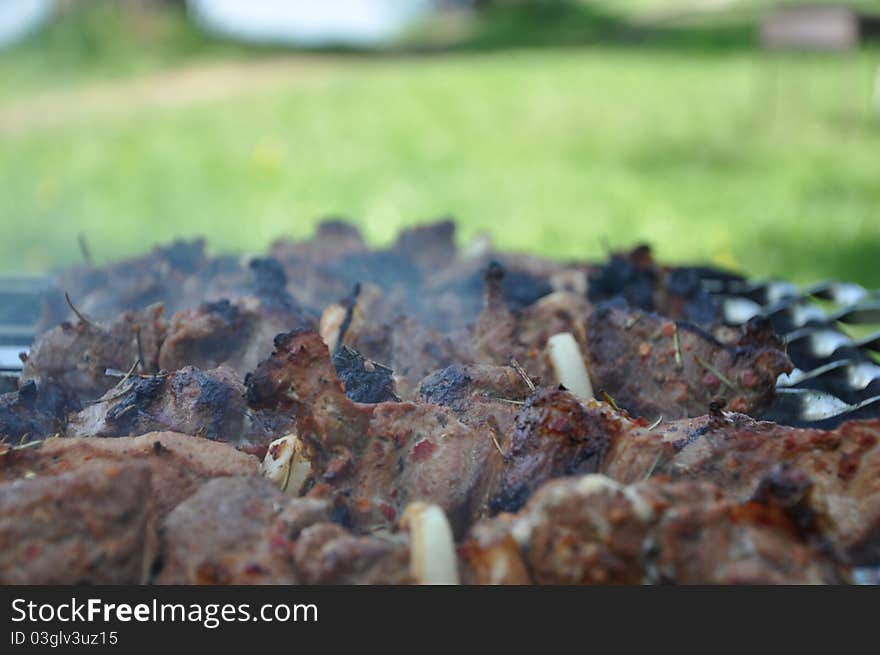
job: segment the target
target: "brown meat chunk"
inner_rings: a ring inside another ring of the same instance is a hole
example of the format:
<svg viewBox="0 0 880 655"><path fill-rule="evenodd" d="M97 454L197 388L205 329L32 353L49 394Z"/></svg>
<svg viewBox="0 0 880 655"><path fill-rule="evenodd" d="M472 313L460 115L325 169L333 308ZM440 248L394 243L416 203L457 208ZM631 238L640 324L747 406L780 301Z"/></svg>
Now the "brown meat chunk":
<svg viewBox="0 0 880 655"><path fill-rule="evenodd" d="M849 421L833 430L800 429L754 420L742 414L720 412L715 415L661 424L651 431L622 417L609 433L611 447L599 471L625 483L637 482L653 475L667 475L678 480L706 480L717 484L733 497L743 502L752 498L776 476L780 467L805 474L809 484L788 502L794 506L803 501L799 511L809 508L823 534L834 546L840 556L865 565L880 562L880 420Z"/></svg>
<svg viewBox="0 0 880 655"><path fill-rule="evenodd" d="M209 481L165 518L161 526L163 565L155 580L161 584L401 584L409 582L409 544L405 536L366 537L353 535L338 525L329 522L330 508L328 503L313 498L287 498L274 485L259 477L233 477Z"/></svg>
<svg viewBox="0 0 880 655"><path fill-rule="evenodd" d="M241 376L252 370L271 353L273 338L278 334L306 324L306 320L297 312L280 310L277 306L252 297L243 297L233 301L224 300L200 305L197 309L183 310L172 317L167 337L163 343L159 355L159 364L162 369L172 371L191 365L206 370L225 365Z"/></svg>
<svg viewBox="0 0 880 655"><path fill-rule="evenodd" d="M145 582L156 551L156 542L149 467L139 463L118 462L105 464L91 463L72 471L55 475L38 474L0 484L0 584L141 584Z"/></svg>
<svg viewBox="0 0 880 655"><path fill-rule="evenodd" d="M0 439L12 444L36 440L64 432L68 421L68 412L80 410L80 402L64 388L52 383L45 383L38 386L32 379L23 383L20 389L0 396Z"/></svg>
<svg viewBox="0 0 880 655"><path fill-rule="evenodd" d="M276 338L276 351L247 380L249 401L255 406L296 413L298 433L310 455L315 494L333 493L343 498L353 524L361 531L393 526L407 502L418 500L436 503L447 513L454 529L461 533L471 518L485 509L489 472L500 466L499 457L490 435L476 433L458 420L450 410L436 405L397 402L368 405L355 403L346 396L332 366L327 348L316 333L300 330Z"/></svg>
<svg viewBox="0 0 880 655"><path fill-rule="evenodd" d="M100 401L89 405L79 413L71 417L67 432L68 436L86 436L109 437L134 436L159 431L169 431L200 436L237 444L264 443L280 435L273 430L282 429L282 434L290 431L293 424L292 418L286 426L275 426L271 431L248 409L244 398L245 388L236 374L224 367L204 372L192 367L186 367L173 373L147 377L132 377L107 392Z"/></svg>
<svg viewBox="0 0 880 655"><path fill-rule="evenodd" d="M626 487L600 474L553 481L542 487L517 516L504 515L476 526L460 551L469 569L470 579L479 583L522 582L523 572L528 571L532 582L547 584L598 584L660 582L684 584L718 584L741 583L772 584L836 583L847 581L847 572L802 538L786 514L752 504L743 505L723 495L719 488L707 483L674 483L654 481Z"/></svg>
<svg viewBox="0 0 880 655"><path fill-rule="evenodd" d="M355 451L352 464L342 467L336 463L346 463L345 455L338 455L325 469L322 478L329 481L349 499L349 509L353 525L365 531L394 525L408 503L418 500L438 505L444 510L455 533L461 535L474 518L485 512L491 471L500 467L500 456L489 435L477 433L458 421L448 409L428 404L384 403L376 406L367 436L366 446L359 454Z"/></svg>
<svg viewBox="0 0 880 655"><path fill-rule="evenodd" d="M285 503L285 496L272 484L260 476L230 477L208 481L194 494L175 508L161 523L162 566L156 578L158 584L295 584L299 582L285 553L276 551L269 537L271 527L278 518Z"/></svg>
<svg viewBox="0 0 880 655"><path fill-rule="evenodd" d="M193 492L205 480L217 477L252 475L257 473L259 463L256 458L238 451L229 445L197 437L167 432L158 432L136 437L125 437L116 439L94 438L55 438L44 441L37 447L0 449L0 482L22 478L32 473L38 476L50 476L78 470L92 462L105 462L119 466L129 462L143 462L152 474L152 493L158 515L162 516Z"/></svg>
<svg viewBox="0 0 880 655"><path fill-rule="evenodd" d="M472 428L492 432L499 441L512 425L522 403L531 391L524 379L514 368L488 365L456 365L436 371L422 380L419 386L419 395L424 401L449 407L461 421Z"/></svg>
<svg viewBox="0 0 880 655"><path fill-rule="evenodd" d="M758 416L773 400L777 376L791 370L791 364L776 337L753 325L755 332L745 331L737 345L723 345L707 333L689 323L675 323L656 315L605 304L595 308L588 321L587 334L591 377L595 390L609 393L619 405L634 415L653 420L660 416L671 419L705 414L712 400L723 399L731 410Z"/></svg>
<svg viewBox="0 0 880 655"><path fill-rule="evenodd" d="M589 408L567 391L554 389L539 391L528 399L517 416L514 426L507 433L502 443L505 461L500 483L491 502L493 511L517 511L536 489L551 478L597 472L609 445L605 420L600 410Z"/></svg>
<svg viewBox="0 0 880 655"><path fill-rule="evenodd" d="M391 326L391 355L390 366L394 372L396 391L402 399L414 399L418 392L418 382L432 372L450 365L457 361L468 361L461 354L452 336L447 335L422 323L414 317L402 316Z"/></svg>
<svg viewBox="0 0 880 655"><path fill-rule="evenodd" d="M332 364L329 351L318 333L305 329L298 329L274 338L275 351L245 378L247 400L251 407L295 415L301 437L312 440L312 449L329 448L337 444L357 449L365 437L373 406L355 403L348 398Z"/></svg>
<svg viewBox="0 0 880 655"><path fill-rule="evenodd" d="M410 551L408 541L404 536L356 536L334 523L321 523L304 529L299 536L294 551L294 565L304 584L319 584L398 585L411 583L410 568Z"/></svg>
<svg viewBox="0 0 880 655"><path fill-rule="evenodd" d="M50 381L69 391L81 401L97 399L117 383L118 378L107 374L108 369L127 372L139 358L142 362L141 373L157 372L159 351L166 329L162 305L152 305L144 310L125 313L108 325L80 322L76 324L65 323L37 337L23 368L22 381L34 380L39 386Z"/></svg>

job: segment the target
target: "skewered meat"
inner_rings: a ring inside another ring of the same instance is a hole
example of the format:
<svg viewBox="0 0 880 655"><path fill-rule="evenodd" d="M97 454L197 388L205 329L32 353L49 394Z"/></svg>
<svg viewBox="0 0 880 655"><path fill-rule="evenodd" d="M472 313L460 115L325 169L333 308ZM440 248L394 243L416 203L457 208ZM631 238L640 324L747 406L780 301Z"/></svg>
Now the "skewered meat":
<svg viewBox="0 0 880 655"><path fill-rule="evenodd" d="M283 552L275 553L269 535L270 528L281 512L283 499L276 487L260 476L218 478L205 483L196 493L176 507L163 521L160 528L162 539L161 568L155 581L160 584L290 584L299 582Z"/></svg>
<svg viewBox="0 0 880 655"><path fill-rule="evenodd" d="M370 250L354 227L327 221L309 242L276 242L269 258L208 257L199 242L155 250L150 256L102 268L86 267L58 281L87 316L42 335L32 349L19 391L0 398L0 430L17 440L59 433L69 436L24 448L0 447L0 493L34 483L32 508L54 517L49 481L69 477L88 496L103 483L96 470L140 471L138 524L160 521L163 547L152 572L163 583L222 582L266 583L545 582L846 582L846 565L880 563L880 422L848 423L833 431L797 430L754 421L772 400L777 376L791 366L769 324L753 322L742 329L720 325L718 307L704 289L705 270L657 266L646 247L597 267L494 252L484 243L458 251L452 222L406 230L388 249ZM94 579L71 568L83 581L131 579L134 553ZM61 520L51 539L80 534ZM467 533L461 570L452 548ZM28 576L49 575L42 562ZM69 315L63 304L55 321Z"/></svg>
<svg viewBox="0 0 880 655"><path fill-rule="evenodd" d="M162 305L153 305L143 310L125 313L107 326L80 320L75 324L65 323L37 337L23 368L22 381L34 380L39 386L50 381L69 391L81 401L94 400L114 386L118 379L108 374L108 369L126 371L136 362L141 363L141 372L154 372L158 371L159 347L165 335L166 327Z"/></svg>
<svg viewBox="0 0 880 655"><path fill-rule="evenodd" d="M779 341L765 325L749 324L736 345L722 344L701 329L687 323L675 323L659 316L608 304L595 307L588 322L587 337L591 373L595 387L611 395L617 404L632 413L653 420L660 416L671 419L705 414L711 401L721 398L734 411L758 415L768 406L773 397L777 376L792 369Z"/></svg>
<svg viewBox="0 0 880 655"><path fill-rule="evenodd" d="M488 488L488 473L498 464L492 464L499 456L491 438L477 433L459 421L449 409L432 404L395 402L370 405L355 403L346 396L331 364L327 347L316 333L300 330L276 338L276 351L247 380L249 402L255 407L296 413L299 437L307 444L316 486L312 494L327 493L344 502L351 524L362 530L371 530L394 524L408 501L416 499L436 503L448 514L455 530L460 534L472 518L484 510Z"/></svg>
<svg viewBox="0 0 880 655"><path fill-rule="evenodd" d="M31 380L22 384L20 390L0 395L0 439L10 443L17 443L40 439L59 433L63 433L66 428L69 412L80 410L80 402L63 388L51 383L44 383L39 386Z"/></svg>
<svg viewBox="0 0 880 655"><path fill-rule="evenodd" d="M244 401L245 387L233 371L223 367L204 372L189 365L173 373L143 377L135 376L121 382L101 398L70 418L67 435L76 437L83 436L111 437L134 436L157 431L168 431L216 439L236 444L265 443L276 434L274 430L289 431L293 424L292 417L285 421L277 416L269 428L256 412L251 412Z"/></svg>
<svg viewBox="0 0 880 655"><path fill-rule="evenodd" d="M179 312L172 317L167 336L161 345L158 362L161 369L171 371L190 365L206 370L222 365L229 367L242 377L270 354L273 337L278 334L308 324L303 316L286 307L252 297L243 297L233 302L225 299L211 303L204 303L196 309Z"/></svg>
<svg viewBox="0 0 880 655"><path fill-rule="evenodd" d="M610 444L601 413L590 411L571 394L561 389L539 391L528 399L517 416L513 428L506 433L502 446L505 457L505 465L500 484L492 501L492 509L496 511L517 511L534 491L547 481L557 477L596 472Z"/></svg>
<svg viewBox="0 0 880 655"><path fill-rule="evenodd" d="M81 469L96 461L119 467L142 462L150 471L152 482L151 497L158 516L163 516L200 486L204 481L215 477L257 475L259 461L254 457L238 451L231 446L201 438L167 432L158 432L136 437L125 437L117 439L91 438L51 438L34 447L0 449L0 485L31 476L48 477Z"/></svg>
<svg viewBox="0 0 880 655"><path fill-rule="evenodd" d="M109 462L105 463L88 463L72 471L50 476L39 474L0 484L0 584L144 584L156 551L155 514L149 466L136 462Z"/></svg>
<svg viewBox="0 0 880 655"><path fill-rule="evenodd" d="M709 483L672 483L654 481L626 487L598 474L550 482L540 489L521 512L477 524L461 549L474 583L606 584L611 583L737 583L768 584L839 583L847 579L846 571L802 539L786 515L756 504L740 504L725 497L719 488Z"/></svg>
<svg viewBox="0 0 880 655"><path fill-rule="evenodd" d="M657 312L673 320L681 320L707 326L717 321L720 313L717 301L703 288L701 281L707 271L699 268L677 267L660 267L654 262L650 248L642 245L627 253L613 254L607 263L592 270L589 276L589 298L592 303L598 304L604 301L620 299L632 308L650 312ZM726 280L738 277L727 274ZM720 273L713 271L716 276Z"/></svg>
<svg viewBox="0 0 880 655"><path fill-rule="evenodd" d="M427 402L449 407L462 422L476 430L492 432L499 441L513 424L524 398L530 394L531 389L520 373L513 368L488 365L468 365L464 366L452 366L436 371L424 379L419 386L420 397Z"/></svg>
<svg viewBox="0 0 880 655"><path fill-rule="evenodd" d="M410 582L410 551L408 540L403 536L370 537L353 535L340 526L330 522L330 507L326 502L305 498L285 498L269 481L256 477L233 477L210 481L168 515L161 525L162 545L161 568L155 580L161 584L400 584Z"/></svg>
<svg viewBox="0 0 880 655"><path fill-rule="evenodd" d="M831 431L797 429L754 420L744 415L720 412L710 416L664 424L651 431L630 421L620 420L609 430L611 446L600 470L621 482L631 483L653 475L664 475L683 480L710 480L741 502L765 494L767 486L781 475L780 470L796 471L806 476L805 484L790 492L789 504L814 515L816 525L844 559L866 564L880 562L880 423L873 421L848 422Z"/></svg>

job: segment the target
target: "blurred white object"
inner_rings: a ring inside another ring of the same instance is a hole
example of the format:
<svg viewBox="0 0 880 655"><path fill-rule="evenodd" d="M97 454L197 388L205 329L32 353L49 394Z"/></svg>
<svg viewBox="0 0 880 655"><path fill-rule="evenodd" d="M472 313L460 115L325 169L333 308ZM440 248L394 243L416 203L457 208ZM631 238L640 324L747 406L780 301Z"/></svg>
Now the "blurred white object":
<svg viewBox="0 0 880 655"><path fill-rule="evenodd" d="M55 4L54 0L0 0L0 46L11 44L28 35L40 26L51 14Z"/></svg>
<svg viewBox="0 0 880 655"><path fill-rule="evenodd" d="M239 39L254 42L308 46L346 45L359 46L375 46L392 40L405 30L430 14L434 7L433 0L188 0L188 6L194 19L209 31Z"/></svg>
<svg viewBox="0 0 880 655"><path fill-rule="evenodd" d="M859 43L860 38L858 17L855 12L845 7L816 5L783 7L773 11L762 18L760 29L761 41L765 48L776 49L823 50L846 50L856 47Z"/></svg>

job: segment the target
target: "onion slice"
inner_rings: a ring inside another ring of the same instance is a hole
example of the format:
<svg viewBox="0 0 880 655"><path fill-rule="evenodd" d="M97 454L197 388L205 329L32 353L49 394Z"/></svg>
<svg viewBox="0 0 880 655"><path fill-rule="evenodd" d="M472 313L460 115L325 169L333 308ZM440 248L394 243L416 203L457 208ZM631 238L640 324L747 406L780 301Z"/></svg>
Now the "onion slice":
<svg viewBox="0 0 880 655"><path fill-rule="evenodd" d="M548 357L557 381L573 394L582 400L593 398L594 394L588 372L584 363L584 359L579 346L571 333L566 332L554 335L548 339L547 346Z"/></svg>
<svg viewBox="0 0 880 655"><path fill-rule="evenodd" d="M274 441L269 445L267 453L260 466L260 471L262 475L279 486L281 490L292 495L299 496L303 485L311 473L311 466L301 440L295 434L289 434Z"/></svg>
<svg viewBox="0 0 880 655"><path fill-rule="evenodd" d="M408 529L410 537L410 566L411 574L417 584L430 585L459 585L458 564L452 531L445 514L439 506L416 501L408 505L403 515L401 524L403 528Z"/></svg>

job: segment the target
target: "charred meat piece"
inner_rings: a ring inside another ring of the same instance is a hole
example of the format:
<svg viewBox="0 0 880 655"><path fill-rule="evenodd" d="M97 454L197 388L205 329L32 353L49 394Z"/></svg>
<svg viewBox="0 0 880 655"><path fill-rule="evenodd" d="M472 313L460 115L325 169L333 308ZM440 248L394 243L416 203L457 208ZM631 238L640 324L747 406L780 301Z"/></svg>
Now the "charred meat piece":
<svg viewBox="0 0 880 655"><path fill-rule="evenodd" d="M473 362L502 365L518 354L516 334L518 326L517 313L509 307L504 297L503 286L505 272L501 265L492 261L484 274L485 287L483 308L472 327Z"/></svg>
<svg viewBox="0 0 880 655"><path fill-rule="evenodd" d="M611 300L623 300L629 307L649 312L656 312L672 320L681 320L707 326L719 321L720 306L704 286L704 281L736 279L735 275L703 267L660 267L654 262L650 248L643 245L628 253L617 253L612 255L608 263L594 268L589 277L589 300L595 304Z"/></svg>
<svg viewBox="0 0 880 655"><path fill-rule="evenodd" d="M76 301L79 311L99 321L107 321L124 311L141 310L152 304L162 303L172 312L177 310L176 303L185 301L185 292L190 285L186 284L209 262L204 251L204 240L180 241L154 249L146 255L102 267L85 266L64 271L55 282L56 290L49 295L44 305L39 331L50 329L62 322L74 320L74 316L65 301L64 294L68 293ZM212 277L219 271L212 269L209 276Z"/></svg>
<svg viewBox="0 0 880 655"><path fill-rule="evenodd" d="M37 337L24 364L22 381L34 380L39 386L50 381L68 391L81 401L94 400L115 385L119 378L108 374L108 370L127 371L138 361L140 372L149 373L158 371L159 348L166 331L162 305L153 305L141 311L124 313L107 326L80 321L76 324L65 323Z"/></svg>
<svg viewBox="0 0 880 655"><path fill-rule="evenodd" d="M159 365L164 370L172 371L191 365L205 370L224 365L243 376L269 355L273 338L278 334L299 327L305 326L307 322L301 314L285 309L279 310L277 303L264 301L251 297L243 297L231 302L226 300L202 304L198 309L179 312L172 317L167 337L163 342L159 356Z"/></svg>
<svg viewBox="0 0 880 655"><path fill-rule="evenodd" d="M528 399L518 414L514 425L502 442L505 464L500 484L491 503L492 511L516 512L542 484L552 478L597 472L609 445L607 427L601 412L590 410L571 394L558 389L540 391Z"/></svg>
<svg viewBox="0 0 880 655"><path fill-rule="evenodd" d="M837 583L847 580L847 571L802 539L784 514L763 511L725 497L719 488L707 483L672 483L656 481L625 487L604 476L590 475L551 482L540 489L520 513L477 524L460 550L470 569L471 581L479 583L521 583L527 581L546 584L598 584L659 582L685 584L726 584L739 583L772 584Z"/></svg>
<svg viewBox="0 0 880 655"><path fill-rule="evenodd" d="M66 271L55 280L54 287L46 297L38 331L48 330L64 320L73 321L74 315L63 298L66 291L75 299L81 312L100 321L109 320L122 311L142 310L151 304L162 303L169 315L217 299L254 295L268 302L288 307L295 302L285 289L286 279L279 263L269 258L250 260L233 256L209 257L205 252L203 240L188 242L179 241L156 249L144 256L101 267L86 266Z"/></svg>
<svg viewBox="0 0 880 655"><path fill-rule="evenodd" d="M730 410L757 415L768 407L774 396L777 376L792 369L778 339L755 323L746 327L737 345L721 344L707 333L689 323L676 323L658 316L605 303L595 308L588 322L587 337L591 372L595 388L607 392L618 405L633 414L653 420L660 416L669 419L704 415L712 401L722 399Z"/></svg>
<svg viewBox="0 0 880 655"><path fill-rule="evenodd" d="M347 396L355 402L364 403L375 403L399 400L394 391L394 383L391 369L375 362L364 358L361 354L346 346L341 346L333 356L333 362L336 372L343 384Z"/></svg>
<svg viewBox="0 0 880 655"><path fill-rule="evenodd" d="M455 229L455 224L453 220L446 219L435 222L402 230L395 243L393 250L410 257L424 276L428 277L445 268L456 258Z"/></svg>
<svg viewBox="0 0 880 655"><path fill-rule="evenodd" d="M0 395L0 439L10 443L17 443L41 439L65 431L69 412L78 411L81 407L77 398L64 388L51 383L44 383L39 386L32 380L23 383L18 391Z"/></svg>
<svg viewBox="0 0 880 655"><path fill-rule="evenodd" d="M316 332L305 329L298 329L274 338L275 351L245 379L247 401L252 408L295 414L301 436L309 436L311 448L330 448L338 444L355 449L364 440L372 411L372 406L355 403L346 396L344 387L335 372L327 346Z"/></svg>
<svg viewBox="0 0 880 655"><path fill-rule="evenodd" d="M650 312L655 310L654 292L658 282L659 273L656 269L649 248L643 245L626 254L613 254L607 264L598 267L589 275L589 300L595 304L622 297L628 306Z"/></svg>
<svg viewBox="0 0 880 655"><path fill-rule="evenodd" d="M735 497L744 500L760 495L769 480L776 475L776 467L783 465L804 473L812 484L803 494L806 508L817 515L817 521L840 554L856 564L880 564L880 420L847 422L833 431L803 430L758 422L742 417L725 425L716 424L701 436L682 445L679 453L659 468L676 478L710 479Z"/></svg>
<svg viewBox="0 0 880 655"><path fill-rule="evenodd" d="M403 317L392 325L391 336L391 367L394 371L396 389L399 396L405 399L415 399L419 381L432 372L450 365L457 361L469 361L461 355L461 349L452 336L444 334L411 317Z"/></svg>
<svg viewBox="0 0 880 655"><path fill-rule="evenodd" d="M110 390L102 398L71 417L67 432L68 436L86 436L109 437L135 436L157 431L168 431L205 437L237 444L264 444L279 434L273 431L289 432L293 425L292 416L281 425L266 426L256 414L250 411L245 402L245 387L232 371L224 367L204 372L193 367L186 367L173 373L144 377L132 377Z"/></svg>
<svg viewBox="0 0 880 655"><path fill-rule="evenodd" d="M72 471L47 476L42 474L0 483L0 584L46 585L51 584L144 584L156 552L155 515L149 467L137 462L113 462L109 463L89 463Z"/></svg>
<svg viewBox="0 0 880 655"><path fill-rule="evenodd" d="M254 276L254 295L270 306L275 306L278 310L302 315L302 310L287 289L287 276L281 264L272 257L265 258L253 258L248 265Z"/></svg>
<svg viewBox="0 0 880 655"><path fill-rule="evenodd" d="M426 402L449 407L462 422L473 428L494 433L499 442L512 425L520 407L532 390L519 372L513 368L487 365L458 365L438 370L422 380L419 386L420 397Z"/></svg>
<svg viewBox="0 0 880 655"><path fill-rule="evenodd" d="M92 438L51 438L34 447L16 448L0 448L0 484L35 475L40 478L78 470L96 462L123 468L130 463L143 463L151 472L152 486L151 496L158 516L163 516L207 480L216 477L257 475L259 461L254 457L238 451L229 445L187 435L166 432L116 439Z"/></svg>

